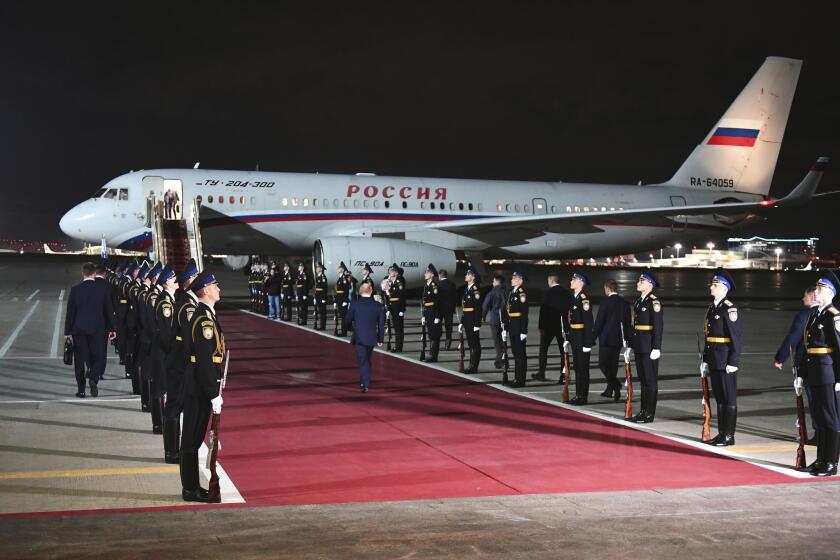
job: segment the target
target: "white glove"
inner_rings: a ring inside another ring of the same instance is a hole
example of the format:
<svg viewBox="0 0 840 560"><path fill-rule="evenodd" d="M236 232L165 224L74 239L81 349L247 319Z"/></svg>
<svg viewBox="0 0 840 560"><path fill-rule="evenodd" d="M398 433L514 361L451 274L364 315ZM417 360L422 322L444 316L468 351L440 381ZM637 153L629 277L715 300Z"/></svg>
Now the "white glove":
<svg viewBox="0 0 840 560"><path fill-rule="evenodd" d="M630 354L631 350L628 346L623 349L623 355L625 362L629 362L630 360Z"/></svg>
<svg viewBox="0 0 840 560"><path fill-rule="evenodd" d="M307 296L303 296L302 299L305 301L307 298Z"/></svg>
<svg viewBox="0 0 840 560"><path fill-rule="evenodd" d="M459 333L463 332L463 326L460 322L457 327L457 329Z"/></svg>
<svg viewBox="0 0 840 560"><path fill-rule="evenodd" d="M434 324L438 324L440 321L439 317L434 319Z"/></svg>
<svg viewBox="0 0 840 560"><path fill-rule="evenodd" d="M793 385L795 393L797 397L802 395L803 383L803 379L800 377L795 377L794 380Z"/></svg>
<svg viewBox="0 0 840 560"><path fill-rule="evenodd" d="M587 353L591 352L591 347L582 347L582 351L585 353Z"/></svg>
<svg viewBox="0 0 840 560"><path fill-rule="evenodd" d="M402 312L400 312L397 314L401 317L405 316L404 315L404 313Z"/></svg>
<svg viewBox="0 0 840 560"><path fill-rule="evenodd" d="M424 316L422 316L421 319L421 325L425 325L426 324L426 320Z"/></svg>
<svg viewBox="0 0 840 560"><path fill-rule="evenodd" d="M480 331L480 327L473 327L474 332L476 332Z"/></svg>
<svg viewBox="0 0 840 560"><path fill-rule="evenodd" d="M338 303L334 302L333 307L335 309L337 309L337 304Z"/></svg>
<svg viewBox="0 0 840 560"><path fill-rule="evenodd" d="M727 365L725 369L726 373L733 373L737 371L738 371L738 367L729 365Z"/></svg>
<svg viewBox="0 0 840 560"><path fill-rule="evenodd" d="M840 383L836 383L835 382L834 387L835 392L840 392Z"/></svg>
<svg viewBox="0 0 840 560"><path fill-rule="evenodd" d="M386 318L390 318L391 314L390 311L386 311Z"/></svg>
<svg viewBox="0 0 840 560"><path fill-rule="evenodd" d="M342 305L343 307L347 307L348 305L348 303L347 302L343 302Z"/></svg>
<svg viewBox="0 0 840 560"><path fill-rule="evenodd" d="M572 349L571 344L569 341L564 341L563 346L564 352L567 353L571 353Z"/></svg>
<svg viewBox="0 0 840 560"><path fill-rule="evenodd" d="M377 294L378 295L374 295L374 299L377 303L381 303L382 301L382 300L381 296Z"/></svg>
<svg viewBox="0 0 840 560"><path fill-rule="evenodd" d="M708 364L704 362L701 362L700 367L700 376L701 378L705 378L707 376L709 368L708 369Z"/></svg>
<svg viewBox="0 0 840 560"><path fill-rule="evenodd" d="M650 359L652 360L656 360L660 358L661 353L659 349L652 349L650 353Z"/></svg>
<svg viewBox="0 0 840 560"><path fill-rule="evenodd" d="M211 398L212 412L215 414L220 414L221 412L223 402L223 398L220 395L212 399Z"/></svg>
<svg viewBox="0 0 840 560"><path fill-rule="evenodd" d="M520 339L521 341L525 341L527 337L527 334L520 334Z"/></svg>
<svg viewBox="0 0 840 560"><path fill-rule="evenodd" d="M503 342L506 342L507 340L507 331L505 330L504 329L501 333L501 338Z"/></svg>

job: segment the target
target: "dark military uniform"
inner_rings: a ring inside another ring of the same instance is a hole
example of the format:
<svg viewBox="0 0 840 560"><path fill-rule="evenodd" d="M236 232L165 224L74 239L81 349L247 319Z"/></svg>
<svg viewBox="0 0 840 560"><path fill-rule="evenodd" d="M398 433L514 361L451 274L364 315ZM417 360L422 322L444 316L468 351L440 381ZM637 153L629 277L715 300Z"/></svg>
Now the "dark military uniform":
<svg viewBox="0 0 840 560"><path fill-rule="evenodd" d="M164 394L167 394L167 385L166 367L167 357L170 352L175 341L176 330L175 325L175 299L165 290L159 295L155 309L156 331L155 342L152 352L153 367L157 394L155 398L159 400L157 417L153 417L153 425L157 422L162 432L164 423L164 407L162 406Z"/></svg>
<svg viewBox="0 0 840 560"><path fill-rule="evenodd" d="M433 278L424 285L421 303L422 309L422 317L425 321L426 332L429 340L430 354L426 361L429 362L437 362L440 346L440 341L442 334L442 315L443 311L441 303L441 295L436 281Z"/></svg>
<svg viewBox="0 0 840 560"><path fill-rule="evenodd" d="M310 287L310 281L308 276L305 271L299 271L295 283L295 296L297 303L297 324L304 326L307 324L308 318L309 291Z"/></svg>
<svg viewBox="0 0 840 560"><path fill-rule="evenodd" d="M344 318L347 312L351 294L354 288L352 281L352 276L348 275L345 269L338 278L335 285L334 308L336 314L336 330L335 334L338 336L345 336L347 331L344 322Z"/></svg>
<svg viewBox="0 0 840 560"><path fill-rule="evenodd" d="M461 323L470 352L469 361L469 365L464 372L473 374L477 372L481 356L480 330L482 313L481 300L481 294L477 282L467 285L464 289L463 296L461 301L462 313Z"/></svg>
<svg viewBox="0 0 840 560"><path fill-rule="evenodd" d="M511 288L505 309L504 319L509 345L512 350L515 362L513 387L520 387L525 386L526 381L527 363L526 342L521 335L527 335L528 329L528 310L527 299L523 286Z"/></svg>
<svg viewBox="0 0 840 560"><path fill-rule="evenodd" d="M138 335L139 341L137 355L137 362L139 369L139 378L141 394L141 410L145 412L151 412L150 383L151 366L150 361L150 353L153 331L153 314L150 310L149 297L153 288L144 284L140 288L137 295L138 315Z"/></svg>
<svg viewBox="0 0 840 560"><path fill-rule="evenodd" d="M292 315L292 303L294 296L294 284L291 273L290 271L284 271L282 278L281 289L281 320L287 321L291 321Z"/></svg>
<svg viewBox="0 0 840 560"><path fill-rule="evenodd" d="M394 331L394 341L393 352L402 352L404 340L404 316L406 307L405 294L405 286L404 279L400 276L398 268L394 268L398 273L396 278L391 280L387 294L387 303L392 327Z"/></svg>
<svg viewBox="0 0 840 560"><path fill-rule="evenodd" d="M737 418L737 377L734 371L729 374L726 370L727 366L735 368L739 367L742 342L738 311L734 303L728 299L723 299L719 302L710 304L704 320L705 345L703 353L703 362L708 365L713 394L716 402L719 434L707 443L714 445L733 445L734 435ZM728 285L734 288L734 284L727 272ZM716 275L716 279L723 274L719 271Z"/></svg>
<svg viewBox="0 0 840 560"><path fill-rule="evenodd" d="M830 476L837 473L838 457L840 453L840 393L837 385L840 381L840 311L829 303L821 308L813 308L806 324L804 335L805 365L798 370L798 374L810 386L813 399L809 405L814 408L814 417L817 427L817 459L808 468L811 474L817 476ZM840 283L832 271L822 271L823 277L818 280L817 285L823 287L828 286L835 294Z"/></svg>
<svg viewBox="0 0 840 560"><path fill-rule="evenodd" d="M640 384L641 401L639 413L633 418L634 421L646 423L654 421L658 397L658 371L659 359L654 360L649 356L652 350L661 350L664 324L663 310L660 300L651 293L644 297L640 297L634 304L632 315L632 339L631 346L634 352L637 374Z"/></svg>
<svg viewBox="0 0 840 560"><path fill-rule="evenodd" d="M580 291L573 299L569 315L567 339L571 344L572 348L573 364L575 375L575 396L570 402L574 404L586 404L588 401L591 349L594 345L594 321L591 301L585 291ZM590 348L590 352L584 352L583 347Z"/></svg>
<svg viewBox="0 0 840 560"><path fill-rule="evenodd" d="M327 278L322 268L321 272L316 274L315 281L314 295L313 298L315 310L314 328L317 330L325 330L326 326L326 314L328 287Z"/></svg>
<svg viewBox="0 0 840 560"><path fill-rule="evenodd" d="M185 375L185 385L184 418L180 462L180 470L184 499L200 498L202 494L205 500L195 499L195 501L206 501L206 493L202 492L199 485L198 458L198 451L205 437L211 410L211 400L219 396L225 352L225 343L222 329L215 312L202 302L198 303L190 325L190 364Z"/></svg>

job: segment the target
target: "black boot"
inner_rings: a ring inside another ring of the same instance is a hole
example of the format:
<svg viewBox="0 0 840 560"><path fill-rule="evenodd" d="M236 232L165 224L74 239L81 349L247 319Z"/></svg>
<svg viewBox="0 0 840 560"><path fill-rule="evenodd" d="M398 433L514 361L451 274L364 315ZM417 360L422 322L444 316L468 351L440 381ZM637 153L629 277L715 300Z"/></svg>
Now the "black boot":
<svg viewBox="0 0 840 560"><path fill-rule="evenodd" d="M154 434L163 434L162 419L162 398L157 397L152 399L151 404L151 415L153 431Z"/></svg>
<svg viewBox="0 0 840 560"><path fill-rule="evenodd" d="M724 415L723 408L724 408L721 404L717 404L717 413L716 420L717 418L718 435L709 440L704 443L711 445L716 445L723 440L724 434Z"/></svg>
<svg viewBox="0 0 840 560"><path fill-rule="evenodd" d="M447 337L445 340L445 349L447 350L451 350L452 340L452 338L451 337Z"/></svg>
<svg viewBox="0 0 840 560"><path fill-rule="evenodd" d="M481 348L479 345L475 350L475 354L474 363L471 358L471 368L474 373L478 373L479 365L481 357Z"/></svg>
<svg viewBox="0 0 840 560"><path fill-rule="evenodd" d="M440 346L440 340L432 340L430 344L430 355L426 362L438 362L438 357Z"/></svg>
<svg viewBox="0 0 840 560"><path fill-rule="evenodd" d="M464 370L464 373L469 374L474 374L475 370L473 369L474 357L474 351L475 350L471 349L469 351L469 355L468 362Z"/></svg>
<svg viewBox="0 0 840 560"><path fill-rule="evenodd" d="M184 501L203 502L208 502L207 490L199 487L198 458L196 452L190 453L181 453L180 460L180 472L182 484L182 497Z"/></svg>
<svg viewBox="0 0 840 560"><path fill-rule="evenodd" d="M840 450L840 433L832 430L819 430L824 444L822 447L824 449L823 456L823 462L820 467L811 471L810 474L821 477L828 476L832 476L837 474L838 459L838 453Z"/></svg>
<svg viewBox="0 0 840 560"><path fill-rule="evenodd" d="M640 390L640 409L638 413L631 418L631 422L641 423L647 415L646 409L648 396L646 389L643 386Z"/></svg>
<svg viewBox="0 0 840 560"><path fill-rule="evenodd" d="M817 443L816 441L817 451L817 455L815 460L809 465L804 468L804 470L812 474L824 469L826 463L825 458L825 452L826 446L825 437L826 429L818 429L816 433Z"/></svg>
<svg viewBox="0 0 840 560"><path fill-rule="evenodd" d="M723 415L722 422L718 423L723 425L721 426L719 435L714 439L718 440L712 445L720 447L729 446L735 444L734 435L735 427L737 416L737 407L733 406L726 406L722 407Z"/></svg>
<svg viewBox="0 0 840 560"><path fill-rule="evenodd" d="M178 419L164 419L164 429L163 433L165 454L165 462L169 464L179 464L179 435L180 428Z"/></svg>
<svg viewBox="0 0 840 560"><path fill-rule="evenodd" d="M139 383L140 385L141 407L141 412L148 412L151 410L150 405L150 389L148 380L144 380L141 375Z"/></svg>
<svg viewBox="0 0 840 560"><path fill-rule="evenodd" d="M650 423L654 421L657 404L658 396L658 390L650 388L646 390L648 391L647 399L647 403L645 409L646 414L643 423Z"/></svg>

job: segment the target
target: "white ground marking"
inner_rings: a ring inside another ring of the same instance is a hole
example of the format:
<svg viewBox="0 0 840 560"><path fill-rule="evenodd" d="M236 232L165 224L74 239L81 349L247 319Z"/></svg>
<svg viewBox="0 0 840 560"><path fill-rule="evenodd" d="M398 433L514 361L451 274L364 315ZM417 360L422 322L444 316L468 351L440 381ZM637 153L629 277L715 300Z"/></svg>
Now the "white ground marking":
<svg viewBox="0 0 840 560"><path fill-rule="evenodd" d="M36 295L40 292L40 289L36 289L33 293L28 296L25 301L27 302L31 301L34 297Z"/></svg>
<svg viewBox="0 0 840 560"><path fill-rule="evenodd" d="M0 358L4 357L32 315L37 308L41 300L38 300L30 309L4 344L0 349Z"/></svg>
<svg viewBox="0 0 840 560"><path fill-rule="evenodd" d="M59 300L56 312L52 339L49 353L51 357L58 357L59 355L58 343L60 334L61 322L61 314L63 306L60 298Z"/></svg>

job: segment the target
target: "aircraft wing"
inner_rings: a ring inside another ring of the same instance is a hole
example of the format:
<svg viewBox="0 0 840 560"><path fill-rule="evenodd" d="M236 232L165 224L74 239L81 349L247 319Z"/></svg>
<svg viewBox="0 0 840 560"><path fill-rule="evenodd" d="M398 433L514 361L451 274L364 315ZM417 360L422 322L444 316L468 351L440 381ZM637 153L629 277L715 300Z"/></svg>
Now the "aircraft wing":
<svg viewBox="0 0 840 560"><path fill-rule="evenodd" d="M680 217L702 215L724 215L757 213L766 209L804 204L812 198L821 178L828 158L821 157L797 187L781 200L770 199L761 201L681 206L675 206L563 214L549 214L471 219L424 224L424 229L435 229L469 237L496 244L500 242L511 245L548 233L592 233L603 231L600 226L623 224L645 226L678 223Z"/></svg>

